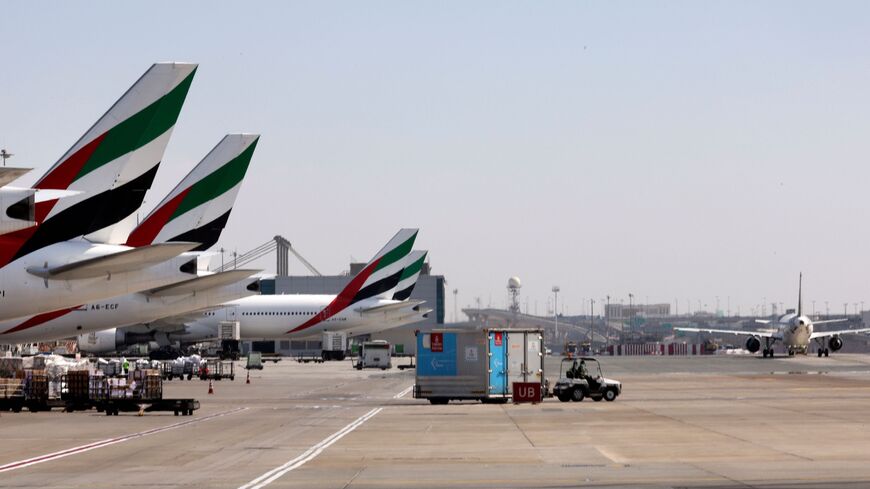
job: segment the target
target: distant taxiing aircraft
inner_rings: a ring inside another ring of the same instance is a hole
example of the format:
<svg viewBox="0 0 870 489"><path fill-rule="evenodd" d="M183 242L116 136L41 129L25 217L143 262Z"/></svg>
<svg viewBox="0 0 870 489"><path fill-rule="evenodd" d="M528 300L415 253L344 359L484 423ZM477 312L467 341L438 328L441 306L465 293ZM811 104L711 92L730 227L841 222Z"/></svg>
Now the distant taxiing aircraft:
<svg viewBox="0 0 870 489"><path fill-rule="evenodd" d="M675 327L674 329L680 331L731 334L747 336L745 346L748 351L755 353L759 351L764 340L764 346L762 353L765 358L774 356L773 347L777 341L781 342L790 356L799 353L807 355L811 341L815 341L818 346L818 356L828 356L830 352L840 350L844 344L841 335L852 333L869 332L870 328L830 331L814 331L815 325L848 321L845 319L838 319L815 321L802 314L802 296L801 291L802 273L799 278L799 293L797 313L788 313L782 316L773 324L774 328L764 331L754 331L702 328ZM755 323L766 324L771 324L770 320L755 319Z"/></svg>

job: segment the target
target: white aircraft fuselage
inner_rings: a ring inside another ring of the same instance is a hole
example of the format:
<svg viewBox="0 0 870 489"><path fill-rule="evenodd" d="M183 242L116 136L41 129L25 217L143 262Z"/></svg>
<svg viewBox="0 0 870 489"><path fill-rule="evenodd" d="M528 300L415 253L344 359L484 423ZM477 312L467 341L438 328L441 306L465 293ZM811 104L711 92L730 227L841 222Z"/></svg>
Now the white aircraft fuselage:
<svg viewBox="0 0 870 489"><path fill-rule="evenodd" d="M27 270L32 267L40 268L59 266L88 259L110 255L132 249L122 245L96 244L81 240L75 240L56 243L32 252L0 268L0 321L20 318L77 306L90 302L160 287L192 278L196 275L181 271L181 266L197 259L198 253L183 253L162 262L140 269L91 278L63 280L39 277Z"/></svg>
<svg viewBox="0 0 870 489"><path fill-rule="evenodd" d="M811 336L813 332L813 321L808 317L803 315L791 314L787 314L779 318L777 325L782 336L781 342L789 352L806 354L809 348Z"/></svg>
<svg viewBox="0 0 870 489"><path fill-rule="evenodd" d="M221 321L239 321L242 339L267 339L314 338L325 332L345 331L350 336L355 336L357 330L364 330L368 333L395 327L424 319L418 315L410 318L413 308L419 302L408 302L408 306L380 314L366 314L360 311L381 306L400 304L408 301L401 301L374 298L366 299L350 305L324 320L305 326L311 319L332 303L336 296L332 295L265 295L248 297L228 303L225 307L207 312L191 325L207 325L216 328Z"/></svg>
<svg viewBox="0 0 870 489"><path fill-rule="evenodd" d="M0 322L0 344L15 343L25 343L65 339L79 335L79 340L91 332L143 323L149 323L165 317L184 314L214 306L256 293L246 288L254 279L176 296L152 296L147 293L135 293L88 303L39 316Z"/></svg>

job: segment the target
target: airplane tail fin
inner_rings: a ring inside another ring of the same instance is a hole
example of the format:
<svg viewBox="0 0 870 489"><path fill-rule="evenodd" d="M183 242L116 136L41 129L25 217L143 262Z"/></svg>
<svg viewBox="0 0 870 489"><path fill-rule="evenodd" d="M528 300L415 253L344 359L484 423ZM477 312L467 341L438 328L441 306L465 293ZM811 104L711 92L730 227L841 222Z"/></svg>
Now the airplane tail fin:
<svg viewBox="0 0 870 489"><path fill-rule="evenodd" d="M156 243L180 241L190 241L202 243L195 251L204 251L217 242L226 224L260 136L253 134L231 134L225 136L205 157L148 215L133 231L127 239L126 244L135 247Z"/></svg>
<svg viewBox="0 0 870 489"><path fill-rule="evenodd" d="M411 295L421 273L426 256L428 252L415 250L410 253L406 259L406 265L402 272L394 293L392 297L393 300L403 301L408 299Z"/></svg>
<svg viewBox="0 0 870 489"><path fill-rule="evenodd" d="M40 224L19 237L22 243L8 260L19 257L46 246L83 235L94 241L121 244L132 227L135 212L142 204L146 191L150 188L198 65L187 63L158 63L151 66L95 124L35 183L33 188L80 191L78 196L40 203L36 210L36 221Z"/></svg>
<svg viewBox="0 0 870 489"><path fill-rule="evenodd" d="M802 314L802 271L799 275L799 292L798 305L797 314L799 318Z"/></svg>
<svg viewBox="0 0 870 489"><path fill-rule="evenodd" d="M410 254L419 229L401 229L367 264L339 294L340 298L352 304L362 300L375 297L384 298L391 298L391 292L399 282L404 266L404 259Z"/></svg>
<svg viewBox="0 0 870 489"><path fill-rule="evenodd" d="M391 292L399 282L404 266L404 258L410 254L419 229L401 229L374 257L327 306L307 321L287 333L291 333L304 330L337 314L350 305L365 299L376 297L385 299L392 296Z"/></svg>

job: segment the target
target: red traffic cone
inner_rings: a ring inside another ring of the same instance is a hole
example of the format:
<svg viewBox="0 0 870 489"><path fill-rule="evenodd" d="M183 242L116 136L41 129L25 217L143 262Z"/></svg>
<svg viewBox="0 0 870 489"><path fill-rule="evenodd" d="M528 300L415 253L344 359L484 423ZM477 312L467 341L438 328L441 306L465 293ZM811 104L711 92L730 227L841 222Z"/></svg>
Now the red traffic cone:
<svg viewBox="0 0 870 489"><path fill-rule="evenodd" d="M251 383L250 378L250 370L248 370L247 373L246 384L250 384Z"/></svg>
<svg viewBox="0 0 870 489"><path fill-rule="evenodd" d="M212 379L209 379L209 385L208 394L214 394Z"/></svg>

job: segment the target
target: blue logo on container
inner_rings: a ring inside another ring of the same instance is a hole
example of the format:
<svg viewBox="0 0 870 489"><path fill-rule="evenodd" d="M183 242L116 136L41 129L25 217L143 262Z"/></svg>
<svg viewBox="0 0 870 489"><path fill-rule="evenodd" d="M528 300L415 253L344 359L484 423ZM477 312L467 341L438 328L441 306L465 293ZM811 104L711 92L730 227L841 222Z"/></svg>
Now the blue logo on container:
<svg viewBox="0 0 870 489"><path fill-rule="evenodd" d="M457 354L456 337L454 333L443 333L443 351L439 352L433 352L429 349L422 347L422 341L418 341L418 362L417 367L418 375L423 376L455 376L457 372Z"/></svg>

